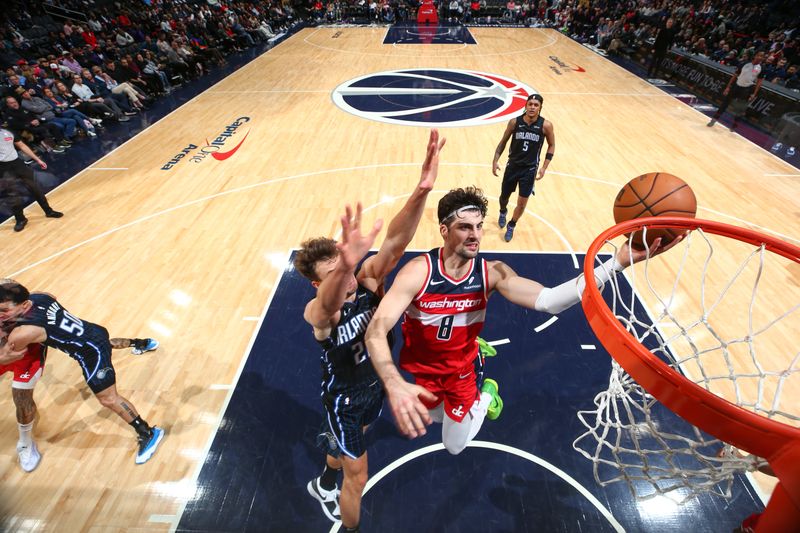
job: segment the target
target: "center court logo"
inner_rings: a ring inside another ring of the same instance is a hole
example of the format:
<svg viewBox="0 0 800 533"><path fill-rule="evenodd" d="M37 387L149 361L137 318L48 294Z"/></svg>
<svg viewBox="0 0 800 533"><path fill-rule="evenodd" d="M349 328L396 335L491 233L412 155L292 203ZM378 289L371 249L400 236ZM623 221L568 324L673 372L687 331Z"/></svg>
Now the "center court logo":
<svg viewBox="0 0 800 533"><path fill-rule="evenodd" d="M504 76L474 71L450 69L408 69L374 73L344 82L333 90L332 97L335 104L344 111L366 119L395 124L434 127L476 126L506 121L522 112L528 95L536 92L533 88L523 83Z"/></svg>
<svg viewBox="0 0 800 533"><path fill-rule="evenodd" d="M234 155L239 149L246 139L249 134L249 128L244 134L239 141L235 143L234 137L240 133L240 127L249 122L251 118L246 116L238 118L230 124L216 137L211 140L205 139L205 145L199 146L191 143L184 148L177 154L163 165L160 170L170 170L183 159L188 157L190 162L197 163L203 162L209 156L218 161L223 161Z"/></svg>

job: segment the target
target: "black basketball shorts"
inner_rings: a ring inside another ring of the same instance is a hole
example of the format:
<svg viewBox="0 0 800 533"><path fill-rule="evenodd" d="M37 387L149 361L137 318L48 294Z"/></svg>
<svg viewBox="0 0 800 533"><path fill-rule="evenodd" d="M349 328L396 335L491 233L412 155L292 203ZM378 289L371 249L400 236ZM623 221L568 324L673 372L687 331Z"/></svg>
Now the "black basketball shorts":
<svg viewBox="0 0 800 533"><path fill-rule="evenodd" d="M501 190L501 197L509 197L519 186L519 196L526 198L534 194L534 187L535 179L538 167L523 167L508 165L505 170Z"/></svg>
<svg viewBox="0 0 800 533"><path fill-rule="evenodd" d="M100 327L87 332L87 337L83 340L83 344L79 352L70 355L80 364L85 380L92 392L96 394L115 384L116 378L111 359L112 350L107 329Z"/></svg>
<svg viewBox="0 0 800 533"><path fill-rule="evenodd" d="M328 444L326 452L335 457L344 454L353 459L357 459L366 452L366 441L363 429L374 422L380 415L383 406L384 392L379 379L360 386L345 389L337 393L323 393L322 397L325 414L325 425L336 441L336 450Z"/></svg>

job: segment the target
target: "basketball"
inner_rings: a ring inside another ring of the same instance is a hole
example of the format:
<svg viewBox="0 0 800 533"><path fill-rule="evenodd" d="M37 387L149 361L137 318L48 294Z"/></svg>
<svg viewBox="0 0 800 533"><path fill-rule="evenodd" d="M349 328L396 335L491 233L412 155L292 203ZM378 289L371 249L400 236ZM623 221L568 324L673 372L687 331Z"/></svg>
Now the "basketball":
<svg viewBox="0 0 800 533"><path fill-rule="evenodd" d="M694 218L696 214L697 206L695 194L686 182L671 174L660 172L654 172L641 175L633 179L622 188L617 195L614 204L614 220L618 223L641 217L660 216L674 216ZM679 230L667 228L647 230L647 248L651 245L656 238L662 237L662 245L666 245L681 234ZM645 249L642 237L643 231L638 231L630 243L637 249Z"/></svg>

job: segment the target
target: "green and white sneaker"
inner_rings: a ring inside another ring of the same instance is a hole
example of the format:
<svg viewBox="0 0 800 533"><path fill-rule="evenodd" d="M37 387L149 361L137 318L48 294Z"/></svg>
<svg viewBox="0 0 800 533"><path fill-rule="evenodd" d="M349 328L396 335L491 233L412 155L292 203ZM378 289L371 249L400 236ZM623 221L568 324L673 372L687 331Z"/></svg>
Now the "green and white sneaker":
<svg viewBox="0 0 800 533"><path fill-rule="evenodd" d="M480 355L485 358L486 357L494 357L497 353L496 349L483 339L477 336L477 341L479 348Z"/></svg>
<svg viewBox="0 0 800 533"><path fill-rule="evenodd" d="M492 396L492 400L487 410L486 417L490 420L496 420L501 414L503 407L503 402L498 393L499 389L499 385L495 380L487 378L484 381L481 391L489 394Z"/></svg>

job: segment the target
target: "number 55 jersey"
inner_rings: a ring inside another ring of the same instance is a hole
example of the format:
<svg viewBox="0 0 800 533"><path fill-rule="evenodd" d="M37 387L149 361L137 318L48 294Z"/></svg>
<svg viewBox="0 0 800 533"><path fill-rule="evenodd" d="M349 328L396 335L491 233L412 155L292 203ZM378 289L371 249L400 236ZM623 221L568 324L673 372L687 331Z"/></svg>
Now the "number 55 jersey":
<svg viewBox="0 0 800 533"><path fill-rule="evenodd" d="M17 325L33 325L45 329L48 338L43 344L61 351L80 362L84 361L87 357L96 358L102 353L110 353L109 333L104 327L82 320L68 312L59 302L49 294L39 293L31 293L30 299L33 304L30 310L15 321Z"/></svg>

